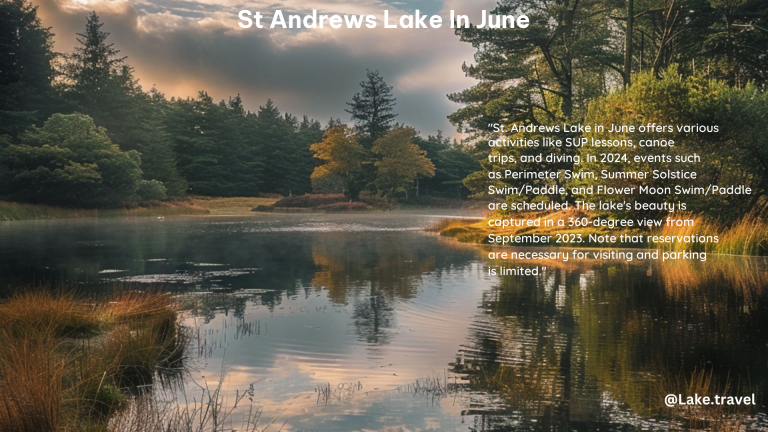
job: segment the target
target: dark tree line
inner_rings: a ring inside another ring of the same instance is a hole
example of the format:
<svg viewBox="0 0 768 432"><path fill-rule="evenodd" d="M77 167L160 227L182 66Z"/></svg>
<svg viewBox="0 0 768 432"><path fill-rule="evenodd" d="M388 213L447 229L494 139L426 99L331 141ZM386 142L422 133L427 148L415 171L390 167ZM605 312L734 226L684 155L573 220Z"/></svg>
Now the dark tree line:
<svg viewBox="0 0 768 432"><path fill-rule="evenodd" d="M334 118L324 127L318 121L281 112L270 99L254 113L245 109L240 95L218 102L203 90L194 98L168 98L156 88L145 90L135 77L133 69L110 39L95 11L88 16L84 31L77 35L78 46L70 53L62 55L52 52L52 31L41 23L35 8L24 0L0 0L0 199L82 206L124 205L151 199L181 198L188 194L220 196L254 196L262 194L301 194L313 192L312 173L321 162L314 158L310 146L321 141L326 130L343 123ZM356 138L370 151L373 143L394 127L394 96L378 72L370 72L349 105ZM472 158L459 146L444 139L417 139L417 143L429 153L438 175L428 183L430 194L456 196L455 176L464 176L477 168ZM373 158L364 162L365 175L357 189L379 191L373 177L373 165L378 161ZM113 174L97 152L105 152L128 163ZM40 139L57 127L70 129L55 140ZM83 153L88 133L98 134L98 145ZM75 184L77 192L64 195L53 192ZM92 190L115 190L95 197ZM77 176L83 175L89 187L83 186ZM408 188L422 187L417 181ZM30 186L30 177L35 179L34 187Z"/></svg>

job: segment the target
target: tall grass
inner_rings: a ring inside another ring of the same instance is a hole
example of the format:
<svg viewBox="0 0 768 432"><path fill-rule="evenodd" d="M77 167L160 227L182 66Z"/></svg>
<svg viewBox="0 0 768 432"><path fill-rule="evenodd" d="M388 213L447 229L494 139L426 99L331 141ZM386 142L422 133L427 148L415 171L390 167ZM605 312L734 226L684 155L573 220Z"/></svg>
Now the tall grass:
<svg viewBox="0 0 768 432"><path fill-rule="evenodd" d="M679 242L665 243L656 245L662 250L677 251L691 250L733 255L768 255L768 222L755 214L749 214L733 224L725 224L700 216L679 216L678 219L693 220L692 226L673 227L665 226L653 234L664 236L693 236L691 235L718 237L718 242Z"/></svg>
<svg viewBox="0 0 768 432"><path fill-rule="evenodd" d="M187 351L188 338L179 326L175 307L168 294L125 292L103 301L79 299L73 295L43 291L31 291L13 295L0 303L0 412L0 430L40 431L98 429L128 400L131 390L150 383L162 370L177 370L181 367Z"/></svg>
<svg viewBox="0 0 768 432"><path fill-rule="evenodd" d="M650 235L675 237L694 236L718 236L718 242L675 241L670 243L635 243L614 245L624 247L655 247L665 251L685 251L708 252L731 255L768 255L768 221L755 213L751 213L734 223L727 224L699 215L678 215L672 220L691 220L692 224L681 226L668 226L665 219L661 228L651 231ZM571 209L566 211L523 213L514 216L514 219L541 220L541 226L533 226L501 228L488 226L488 219L507 217L496 214L488 215L485 220L479 221L471 219L444 219L429 230L438 232L443 236L452 237L462 242L473 243L485 243L489 234L502 235L518 235L534 233L540 235L552 235L559 233L581 234L584 241L578 245L582 247L603 246L599 244L589 244L588 234L641 234L646 235L650 232L636 229L616 230L599 229L592 226L573 228L559 226L555 221L560 220L587 218L591 219L596 215ZM547 221L554 221L552 225L547 227Z"/></svg>
<svg viewBox="0 0 768 432"><path fill-rule="evenodd" d="M50 335L54 337L72 336L79 334L95 332L100 326L101 315L97 306L77 299L74 295L67 293L54 294L41 290L32 290L14 294L0 304L0 329L4 332L3 336L19 339L36 337L40 335Z"/></svg>
<svg viewBox="0 0 768 432"><path fill-rule="evenodd" d="M50 335L44 335L40 337L19 340L6 334L0 335L3 345L0 351L0 431L53 431L61 429L63 416L62 411L63 391L62 384L65 366L64 359L55 354L56 343Z"/></svg>

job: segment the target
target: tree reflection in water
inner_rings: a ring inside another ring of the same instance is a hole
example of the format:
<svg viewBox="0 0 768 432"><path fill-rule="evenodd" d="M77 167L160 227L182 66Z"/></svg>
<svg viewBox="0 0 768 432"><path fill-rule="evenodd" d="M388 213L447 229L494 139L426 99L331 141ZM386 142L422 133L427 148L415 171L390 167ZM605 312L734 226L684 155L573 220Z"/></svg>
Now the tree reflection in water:
<svg viewBox="0 0 768 432"><path fill-rule="evenodd" d="M466 374L470 389L498 395L504 402L502 406L475 404L465 414L479 414L475 430L497 430L534 421L538 430L619 425L634 427L704 427L710 429L731 428L757 421L747 409L700 410L695 413L664 407L663 396L669 393L756 395L759 404L764 399L768 375L764 362L768 342L765 288L768 280L764 259L718 258L704 263L585 263L559 268L550 265L541 277L502 277L496 287L484 294L482 312L473 323L473 339L460 351L452 372ZM766 412L759 405L753 412Z"/></svg>

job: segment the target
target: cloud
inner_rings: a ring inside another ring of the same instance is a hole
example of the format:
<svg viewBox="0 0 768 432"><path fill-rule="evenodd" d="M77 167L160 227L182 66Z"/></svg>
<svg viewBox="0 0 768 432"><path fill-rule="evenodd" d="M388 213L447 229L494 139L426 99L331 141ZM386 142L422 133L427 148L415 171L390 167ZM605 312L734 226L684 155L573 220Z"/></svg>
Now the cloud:
<svg viewBox="0 0 768 432"><path fill-rule="evenodd" d="M206 90L216 99L224 99L231 95L241 94L248 109L255 110L270 97L284 111L297 115L306 115L324 121L332 116L347 119L346 103L359 88L358 84L365 76L366 69L379 70L393 89L398 102L399 121L416 127L426 133L435 133L438 129L454 132L445 117L457 108L444 95L468 87L473 82L462 75L461 63L471 61L472 49L468 44L461 43L448 27L424 30L386 29L331 29L297 30L238 28L237 12L242 8L265 12L280 8L300 14L315 9L324 13L377 14L387 8L393 16L424 5L421 1L413 3L394 2L387 4L377 0L346 2L331 0L285 0L274 2L262 0L244 2L240 0L40 0L40 14L45 24L53 27L57 51L68 52L76 45L75 32L82 31L87 13L94 9L100 14L105 30L111 33L111 40L135 69L141 84L146 88L155 85L168 96L187 97L196 95L199 90ZM451 8L467 10L470 2L448 0ZM444 9L441 14L447 24L447 4L440 3L434 10Z"/></svg>

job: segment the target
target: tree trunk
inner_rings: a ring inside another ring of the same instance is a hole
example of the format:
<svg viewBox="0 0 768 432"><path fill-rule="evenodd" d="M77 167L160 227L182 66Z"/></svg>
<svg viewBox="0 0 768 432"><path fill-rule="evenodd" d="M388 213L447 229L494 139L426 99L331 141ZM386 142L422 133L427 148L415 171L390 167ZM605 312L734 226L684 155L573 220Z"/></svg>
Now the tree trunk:
<svg viewBox="0 0 768 432"><path fill-rule="evenodd" d="M631 66L632 60L633 42L634 10L634 0L626 0L626 11L627 19L625 37L624 68L624 85L627 86L631 85Z"/></svg>

